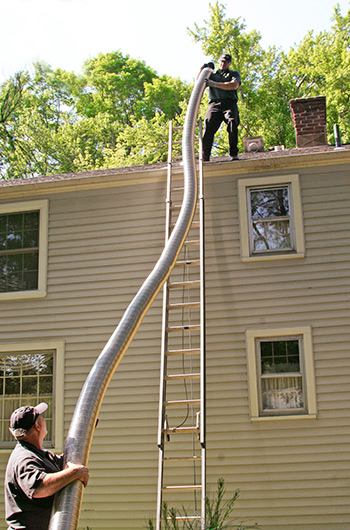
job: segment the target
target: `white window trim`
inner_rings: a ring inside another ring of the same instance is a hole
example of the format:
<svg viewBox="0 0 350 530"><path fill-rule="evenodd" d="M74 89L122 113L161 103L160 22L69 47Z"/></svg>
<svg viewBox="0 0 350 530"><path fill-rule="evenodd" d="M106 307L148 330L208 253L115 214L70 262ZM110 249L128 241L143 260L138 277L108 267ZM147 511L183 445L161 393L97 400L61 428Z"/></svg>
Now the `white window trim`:
<svg viewBox="0 0 350 530"><path fill-rule="evenodd" d="M39 262L38 285L38 290L19 291L0 293L0 300L10 300L34 298L41 298L46 296L47 292L47 267L48 245L48 200L43 200L20 202L0 205L0 214L22 212L39 210Z"/></svg>
<svg viewBox="0 0 350 530"><path fill-rule="evenodd" d="M54 419L53 428L53 443L51 448L57 452L63 452L64 432L64 371L65 343L63 340L54 340L50 341L31 342L3 343L0 344L0 353L8 353L24 351L29 352L31 351L36 352L41 350L45 351L50 350L55 350L55 368L54 377L53 400L53 415ZM0 448L0 453L4 452L8 452L12 450L7 448Z"/></svg>
<svg viewBox="0 0 350 530"><path fill-rule="evenodd" d="M317 417L316 388L313 357L312 334L312 330L310 326L299 326L299 327L264 329L254 329L246 331L246 345L247 351L248 373L250 412L251 421L265 421L288 420L313 419ZM308 412L305 414L292 414L264 416L259 416L258 371L256 349L256 339L283 337L283 338L294 337L297 335L303 335L304 372L306 387L306 399Z"/></svg>
<svg viewBox="0 0 350 530"><path fill-rule="evenodd" d="M259 177L238 180L238 191L241 247L241 258L243 262L275 260L301 258L305 257L305 250L303 222L299 175L295 174L294 175ZM249 217L247 195L247 188L256 187L272 186L275 185L290 185L291 189L291 199L292 215L296 248L295 252L287 251L279 251L275 253L262 253L251 255L250 251L249 236Z"/></svg>

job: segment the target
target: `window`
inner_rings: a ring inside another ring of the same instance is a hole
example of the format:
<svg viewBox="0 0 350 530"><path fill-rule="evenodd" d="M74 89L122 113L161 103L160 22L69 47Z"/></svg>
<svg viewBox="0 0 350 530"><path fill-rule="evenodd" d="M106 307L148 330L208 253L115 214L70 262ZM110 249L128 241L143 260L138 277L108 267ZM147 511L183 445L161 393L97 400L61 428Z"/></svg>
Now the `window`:
<svg viewBox="0 0 350 530"><path fill-rule="evenodd" d="M269 177L239 180L239 199L241 234L241 251L243 261L254 260L261 260L296 257L304 257L304 242L299 183L298 176L294 175L286 177Z"/></svg>
<svg viewBox="0 0 350 530"><path fill-rule="evenodd" d="M13 438L9 431L9 422L12 411L27 404L33 406L41 402L46 402L49 406L45 416L48 433L45 439L45 445L58 448L62 447L62 434L63 362L64 353L62 341L49 342L36 344L0 345L0 447L13 446Z"/></svg>
<svg viewBox="0 0 350 530"><path fill-rule="evenodd" d="M262 252L293 250L295 246L294 242L293 231L291 226L290 205L290 193L289 186L269 186L261 188L248 188L248 194L249 208L248 212L249 220L250 246L252 254Z"/></svg>
<svg viewBox="0 0 350 530"><path fill-rule="evenodd" d="M0 299L26 298L46 295L47 244L47 227L48 205L47 201L34 201L23 203L16 203L9 205L0 205Z"/></svg>
<svg viewBox="0 0 350 530"><path fill-rule="evenodd" d="M247 346L251 415L252 419L265 419L308 416L315 417L316 413L315 382L313 364L311 331L309 327L269 330L247 330Z"/></svg>

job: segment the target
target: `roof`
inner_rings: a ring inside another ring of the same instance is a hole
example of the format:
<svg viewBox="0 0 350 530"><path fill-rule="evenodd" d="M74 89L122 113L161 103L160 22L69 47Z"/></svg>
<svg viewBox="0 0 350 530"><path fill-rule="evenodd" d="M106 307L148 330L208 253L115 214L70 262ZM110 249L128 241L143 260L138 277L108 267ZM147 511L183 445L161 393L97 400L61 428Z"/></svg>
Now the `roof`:
<svg viewBox="0 0 350 530"><path fill-rule="evenodd" d="M91 179L95 179L99 177L110 177L118 175L133 176L138 173L148 173L167 169L167 162L163 162L158 164L140 165L118 168L93 170L93 171L58 174L18 179L0 180L0 188L5 188L23 186L30 184L35 184L66 181L73 181ZM350 145L343 146L342 150L336 149L332 146L326 145L322 146L285 149L260 152L240 153L239 160L230 162L227 156L212 158L210 162L203 163L206 167L225 162L237 166L238 163L241 168L246 162L272 161L278 159L284 159L288 157L300 157L314 155L337 153L350 153ZM174 169L182 166L181 162L173 162Z"/></svg>

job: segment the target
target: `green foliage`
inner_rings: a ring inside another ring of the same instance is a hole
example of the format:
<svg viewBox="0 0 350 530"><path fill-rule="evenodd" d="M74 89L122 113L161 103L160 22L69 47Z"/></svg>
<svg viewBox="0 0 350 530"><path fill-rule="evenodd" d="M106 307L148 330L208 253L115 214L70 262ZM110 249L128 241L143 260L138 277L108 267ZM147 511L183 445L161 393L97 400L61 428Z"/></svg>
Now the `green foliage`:
<svg viewBox="0 0 350 530"><path fill-rule="evenodd" d="M289 52L286 63L286 70L288 75L293 81L296 88L296 97L306 97L322 95L326 96L327 104L327 126L329 142L334 142L333 131L333 124L337 123L340 127L343 141L347 144L350 140L350 9L345 17L341 15L339 5L334 10L333 25L330 31L325 31L315 36L310 31L297 49Z"/></svg>
<svg viewBox="0 0 350 530"><path fill-rule="evenodd" d="M176 125L183 125L192 86L169 76L159 76L143 62L115 50L88 60L81 76L60 69L52 70L46 63L35 63L33 75L26 72L19 73L0 86L0 177L7 179L31 177L56 173L76 172L110 167L161 162L167 159L168 120L173 120ZM288 102L293 98L325 95L327 100L327 121L328 141L334 144L333 125L339 124L343 143L350 143L350 11L342 17L339 6L335 7L332 28L317 35L309 32L298 46L286 53L275 47L265 50L260 46L261 36L257 31L247 32L245 24L240 18L227 18L224 4L217 2L209 5L209 19L201 25L196 24L187 32L200 44L205 55L217 61L223 51L232 54L232 68L241 72L242 84L239 90L240 129L240 151L244 136L263 136L265 147L282 144L288 147L295 147L295 135ZM215 137L213 155L222 155L228 152L227 134L224 126ZM209 97L205 91L199 114L204 117Z"/></svg>
<svg viewBox="0 0 350 530"><path fill-rule="evenodd" d="M256 525L252 526L247 526L242 522L237 522L237 518L232 519L231 516L240 491L238 489L227 498L225 486L225 482L223 478L219 478L217 482L217 487L216 496L211 500L207 496L205 500L206 510L206 519L205 530L243 530L256 528ZM179 520L178 517L187 517L188 514L184 508L181 511L174 508L168 508L167 503L163 503L162 517L163 519L163 530L201 530L201 521L197 520L185 519ZM152 520L148 520L147 525L148 530L154 530L154 525Z"/></svg>
<svg viewBox="0 0 350 530"><path fill-rule="evenodd" d="M193 37L195 41L200 43L205 56L211 56L216 62L223 52L230 53L232 57L232 64L231 68L240 72L242 80L242 85L239 90L240 104L241 127L244 132L244 136L255 136L257 127L251 113L259 104L257 90L260 84L261 68L264 58L264 52L260 45L261 35L254 30L249 33L245 32L245 24L238 18L226 18L225 11L225 6L217 1L214 5L209 4L210 16L209 21L205 21L206 26L200 27L196 24L194 30L188 29L189 34ZM227 151L226 134L223 138L217 140L217 155Z"/></svg>
<svg viewBox="0 0 350 530"><path fill-rule="evenodd" d="M202 28L196 24L194 30L189 30L189 34L200 44L205 55L210 56L216 61L224 50L232 55L232 68L241 72L242 84L239 93L240 99L239 106L241 118L240 137L263 135L265 146L283 144L288 147L295 147L295 135L290 113L289 100L295 98L325 95L327 99L327 119L328 141L334 143L333 132L333 124L339 123L344 143L350 142L350 10L346 16L342 16L338 5L334 10L334 23L330 31L325 31L316 36L309 32L299 46L286 54L274 46L265 51L260 46L261 35L254 31L246 34L245 25L240 18L226 18L225 6L217 1L214 5L209 4L210 17ZM216 155L227 151L227 142L226 135L223 130L216 138Z"/></svg>
<svg viewBox="0 0 350 530"><path fill-rule="evenodd" d="M123 57L120 51L111 53L100 54L95 58L88 61L85 66L85 88L77 102L77 110L83 115L89 117L95 117L100 114L106 114L112 121L117 120L122 126L130 125L132 118L141 118L139 103L145 96L145 83L151 83L156 76L155 72L146 66L144 62L138 61L127 56Z"/></svg>
<svg viewBox="0 0 350 530"><path fill-rule="evenodd" d="M102 55L87 62L82 77L59 69L54 71L45 63L35 63L33 77L27 73L18 75L3 85L0 90L0 173L3 178L19 178L56 173L76 172L109 167L152 163L165 160L167 151L167 124L170 119L180 118L182 107L190 96L191 87L177 79L165 76L160 77L142 62L123 55L119 51Z"/></svg>

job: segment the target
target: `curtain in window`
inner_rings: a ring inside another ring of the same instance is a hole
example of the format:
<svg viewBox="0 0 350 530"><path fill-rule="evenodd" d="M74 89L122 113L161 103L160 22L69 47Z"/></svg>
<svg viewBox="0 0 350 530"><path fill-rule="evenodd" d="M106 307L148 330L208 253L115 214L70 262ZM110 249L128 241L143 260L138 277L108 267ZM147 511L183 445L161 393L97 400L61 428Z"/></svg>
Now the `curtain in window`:
<svg viewBox="0 0 350 530"><path fill-rule="evenodd" d="M262 406L263 410L274 410L299 409L304 407L304 399L302 385L302 375L292 375L294 376L270 377L264 377L261 379L262 401Z"/></svg>
<svg viewBox="0 0 350 530"><path fill-rule="evenodd" d="M44 401L48 404L49 408L45 415L46 425L48 432L46 440L52 440L52 425L53 383L53 352L47 352L37 353L23 353L18 355L14 354L0 357L0 443L14 440L8 429L10 417L13 411L18 408L25 405L34 406L40 402Z"/></svg>

